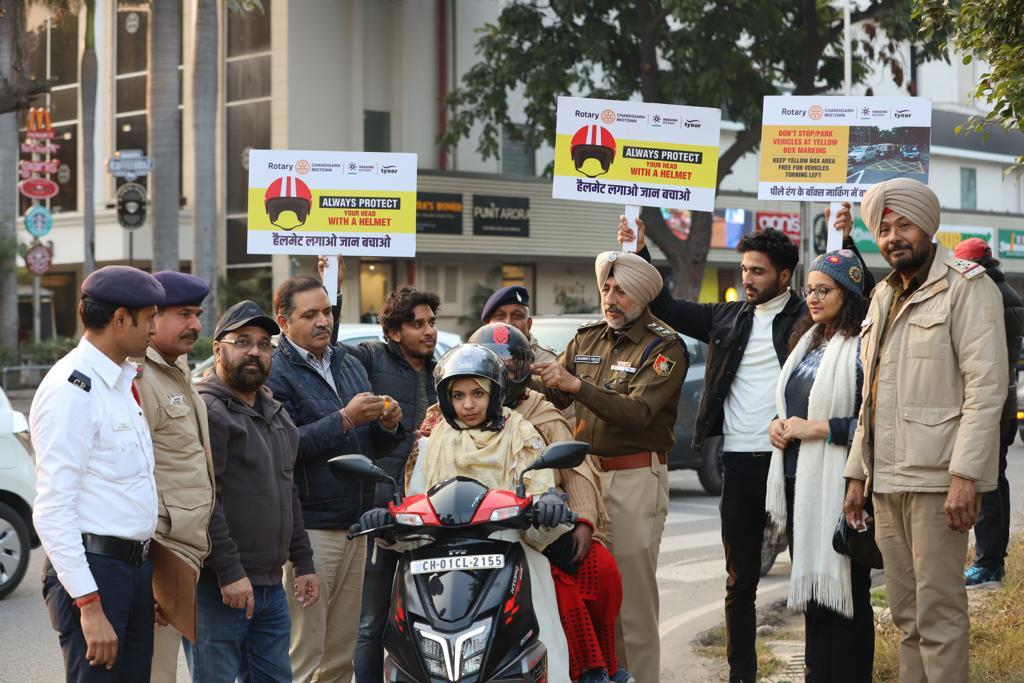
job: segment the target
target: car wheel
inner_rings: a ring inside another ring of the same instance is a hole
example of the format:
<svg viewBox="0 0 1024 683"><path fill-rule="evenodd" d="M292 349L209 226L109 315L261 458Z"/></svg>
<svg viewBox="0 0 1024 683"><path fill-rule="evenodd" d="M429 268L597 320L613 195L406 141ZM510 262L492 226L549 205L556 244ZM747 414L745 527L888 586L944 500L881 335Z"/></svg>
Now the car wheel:
<svg viewBox="0 0 1024 683"><path fill-rule="evenodd" d="M707 439L702 449L702 463L697 472L699 481L702 486L708 494L716 496L721 495L723 481L721 451L721 439Z"/></svg>
<svg viewBox="0 0 1024 683"><path fill-rule="evenodd" d="M30 541L29 530L22 516L10 506L0 502L0 600L5 597L16 589L26 572L30 554Z"/></svg>
<svg viewBox="0 0 1024 683"><path fill-rule="evenodd" d="M788 541L785 531L776 532L770 524L766 524L765 530L763 536L761 551L761 565L760 570L761 576L765 576L769 573L773 566L779 553L788 548Z"/></svg>

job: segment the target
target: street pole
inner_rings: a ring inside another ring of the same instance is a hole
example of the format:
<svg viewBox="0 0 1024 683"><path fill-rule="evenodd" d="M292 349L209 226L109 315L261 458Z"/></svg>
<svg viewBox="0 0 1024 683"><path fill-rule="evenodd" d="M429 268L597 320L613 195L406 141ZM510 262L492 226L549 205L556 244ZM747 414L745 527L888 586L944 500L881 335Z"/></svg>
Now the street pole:
<svg viewBox="0 0 1024 683"><path fill-rule="evenodd" d="M851 33L851 19L850 0L844 0L844 4L843 8L844 14L844 33L843 37L844 51L844 94L849 97L851 93L852 77Z"/></svg>
<svg viewBox="0 0 1024 683"><path fill-rule="evenodd" d="M33 279L33 297L32 301L33 311L33 336L35 343L41 342L41 276L35 275Z"/></svg>
<svg viewBox="0 0 1024 683"><path fill-rule="evenodd" d="M133 229L128 232L129 244L128 252L129 260L129 266L134 267L133 259L134 251L134 241L133 239L134 233Z"/></svg>

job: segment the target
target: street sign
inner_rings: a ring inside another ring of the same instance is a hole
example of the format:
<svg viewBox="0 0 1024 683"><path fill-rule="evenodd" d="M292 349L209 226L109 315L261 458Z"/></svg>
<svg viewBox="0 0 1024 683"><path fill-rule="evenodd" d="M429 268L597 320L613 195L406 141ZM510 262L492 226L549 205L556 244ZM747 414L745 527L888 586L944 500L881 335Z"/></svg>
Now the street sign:
<svg viewBox="0 0 1024 683"><path fill-rule="evenodd" d="M24 222L26 230L35 238L40 238L46 235L51 231L53 220L51 212L45 206L39 205L35 205L28 210L24 217Z"/></svg>
<svg viewBox="0 0 1024 683"><path fill-rule="evenodd" d="M122 177L130 181L135 181L138 177L148 175L153 169L153 158L143 155L142 150L132 149L115 151L114 156L107 162L107 168L109 173L117 177Z"/></svg>
<svg viewBox="0 0 1024 683"><path fill-rule="evenodd" d="M51 198L57 195L59 191L58 184L47 178L36 177L24 179L19 183L18 187L21 194L29 198L41 200Z"/></svg>
<svg viewBox="0 0 1024 683"><path fill-rule="evenodd" d="M136 183L126 183L117 191L117 214L120 225L125 229L134 230L142 226L145 221L146 213L147 196L145 187Z"/></svg>
<svg viewBox="0 0 1024 683"><path fill-rule="evenodd" d="M28 249L24 256L27 269L34 275L41 276L49 272L52 264L52 253L46 245L40 243L36 243Z"/></svg>

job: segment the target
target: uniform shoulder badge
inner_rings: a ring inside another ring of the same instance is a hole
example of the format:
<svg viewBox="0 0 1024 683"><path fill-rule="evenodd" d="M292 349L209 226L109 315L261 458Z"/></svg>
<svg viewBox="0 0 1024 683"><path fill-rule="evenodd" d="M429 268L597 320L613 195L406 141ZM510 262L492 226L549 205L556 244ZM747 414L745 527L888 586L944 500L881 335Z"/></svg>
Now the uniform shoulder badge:
<svg viewBox="0 0 1024 683"><path fill-rule="evenodd" d="M667 341L674 341L677 337L677 333L673 330L653 321L646 326L649 330L660 336Z"/></svg>
<svg viewBox="0 0 1024 683"><path fill-rule="evenodd" d="M669 376L675 367L676 363L663 354L659 354L653 362L652 368L657 375L662 376Z"/></svg>
<svg viewBox="0 0 1024 683"><path fill-rule="evenodd" d="M985 273L986 269L982 266L971 261L955 258L951 258L946 261L947 265L956 272L967 279L973 279Z"/></svg>
<svg viewBox="0 0 1024 683"><path fill-rule="evenodd" d="M88 393L91 389L91 378L78 370L72 372L68 379L68 382Z"/></svg>
<svg viewBox="0 0 1024 683"><path fill-rule="evenodd" d="M595 319L581 324L578 328L580 330L596 326L607 322L603 319Z"/></svg>

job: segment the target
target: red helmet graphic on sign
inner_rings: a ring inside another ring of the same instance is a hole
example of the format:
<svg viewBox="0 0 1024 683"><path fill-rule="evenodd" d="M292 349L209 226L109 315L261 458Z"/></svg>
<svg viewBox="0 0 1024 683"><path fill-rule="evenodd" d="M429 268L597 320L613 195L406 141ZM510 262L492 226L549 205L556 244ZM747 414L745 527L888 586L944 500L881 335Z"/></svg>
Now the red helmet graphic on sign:
<svg viewBox="0 0 1024 683"><path fill-rule="evenodd" d="M312 201L312 195L308 185L297 177L285 176L273 181L267 189L265 195L265 208L270 219L271 224L285 230L291 230L304 224L311 209ZM297 220L295 224L287 227L278 223L282 213L288 211L293 212Z"/></svg>
<svg viewBox="0 0 1024 683"><path fill-rule="evenodd" d="M608 172L616 154L616 143L614 137L605 127L595 124L589 124L580 128L572 137L570 149L576 170L591 178L599 176ZM585 162L591 159L596 159L600 164L602 171L597 173L590 173L584 169Z"/></svg>

